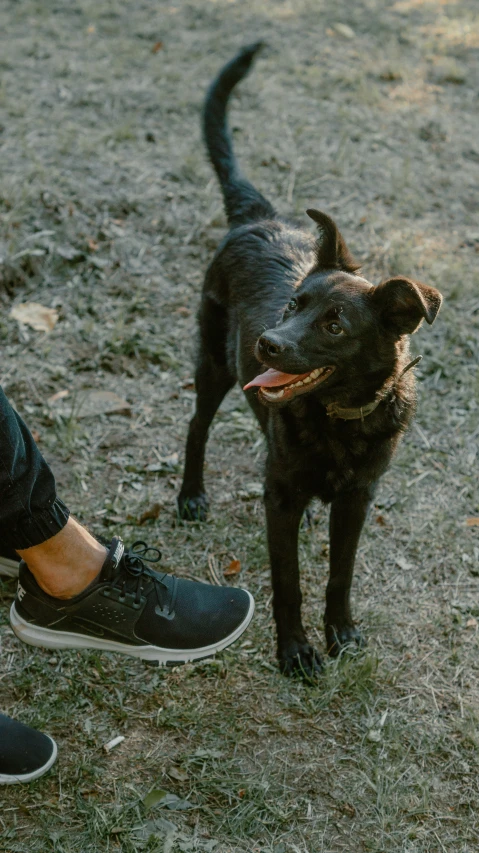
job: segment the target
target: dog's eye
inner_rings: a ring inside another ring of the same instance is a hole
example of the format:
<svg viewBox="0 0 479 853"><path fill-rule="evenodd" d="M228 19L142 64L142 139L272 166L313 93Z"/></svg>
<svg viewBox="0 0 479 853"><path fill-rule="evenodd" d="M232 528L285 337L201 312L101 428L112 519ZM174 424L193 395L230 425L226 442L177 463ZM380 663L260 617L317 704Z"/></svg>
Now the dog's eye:
<svg viewBox="0 0 479 853"><path fill-rule="evenodd" d="M296 310L297 306L297 300L293 298L293 299L290 300L287 307L289 311L293 311Z"/></svg>
<svg viewBox="0 0 479 853"><path fill-rule="evenodd" d="M329 333L336 336L343 334L343 329L338 323L334 322L329 324L326 327Z"/></svg>

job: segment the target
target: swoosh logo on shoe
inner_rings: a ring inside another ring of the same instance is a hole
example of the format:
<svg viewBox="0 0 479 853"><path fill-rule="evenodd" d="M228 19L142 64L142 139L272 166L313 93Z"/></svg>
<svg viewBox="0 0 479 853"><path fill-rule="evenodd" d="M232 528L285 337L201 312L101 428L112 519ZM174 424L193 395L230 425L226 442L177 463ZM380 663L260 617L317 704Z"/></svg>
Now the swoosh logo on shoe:
<svg viewBox="0 0 479 853"><path fill-rule="evenodd" d="M175 616L175 612L173 611L171 612L167 610L169 609L163 608L163 609L158 606L160 605L156 605L155 608L155 614L159 616L168 620L172 620Z"/></svg>

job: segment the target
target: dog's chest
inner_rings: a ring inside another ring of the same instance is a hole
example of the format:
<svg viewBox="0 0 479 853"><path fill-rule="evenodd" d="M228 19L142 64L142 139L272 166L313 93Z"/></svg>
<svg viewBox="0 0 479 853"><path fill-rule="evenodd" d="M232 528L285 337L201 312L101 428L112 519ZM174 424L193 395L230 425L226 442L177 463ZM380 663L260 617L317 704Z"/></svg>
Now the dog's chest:
<svg viewBox="0 0 479 853"><path fill-rule="evenodd" d="M326 425L311 424L307 419L281 419L270 432L269 443L272 470L277 472L282 479L289 480L293 488L303 491L328 503L343 490L367 486L379 477L379 469L383 468L381 461L382 454L375 451L359 430L336 431Z"/></svg>
<svg viewBox="0 0 479 853"><path fill-rule="evenodd" d="M333 447L321 443L315 451L299 456L295 468L295 472L299 487L326 502L330 502L335 496L344 489L355 485L360 478L361 468L360 460L354 458L348 451L347 447L337 444Z"/></svg>

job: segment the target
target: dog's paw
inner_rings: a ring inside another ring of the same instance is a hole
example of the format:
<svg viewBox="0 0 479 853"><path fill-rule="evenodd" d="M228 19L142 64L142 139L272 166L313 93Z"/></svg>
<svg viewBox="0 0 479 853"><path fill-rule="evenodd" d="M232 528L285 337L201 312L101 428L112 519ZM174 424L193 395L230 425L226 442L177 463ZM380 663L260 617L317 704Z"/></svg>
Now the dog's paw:
<svg viewBox="0 0 479 853"><path fill-rule="evenodd" d="M325 630L328 655L331 657L337 657L345 648L353 651L364 648L366 644L363 636L359 630L352 624L340 627L330 624L325 624Z"/></svg>
<svg viewBox="0 0 479 853"><path fill-rule="evenodd" d="M279 654L279 659L280 671L287 676L297 676L302 678L306 681L312 681L316 679L321 675L323 667L321 658L319 654L310 644L305 641L304 643L294 642L284 649Z"/></svg>
<svg viewBox="0 0 479 853"><path fill-rule="evenodd" d="M179 518L186 521L205 521L208 513L208 501L205 494L201 494L194 497L189 497L180 495L177 502Z"/></svg>

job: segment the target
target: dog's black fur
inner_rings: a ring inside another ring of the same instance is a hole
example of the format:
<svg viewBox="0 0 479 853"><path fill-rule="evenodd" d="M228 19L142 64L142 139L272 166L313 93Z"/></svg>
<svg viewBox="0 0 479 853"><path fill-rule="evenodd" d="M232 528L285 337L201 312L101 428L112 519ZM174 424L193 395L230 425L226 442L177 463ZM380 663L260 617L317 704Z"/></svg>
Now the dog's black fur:
<svg viewBox="0 0 479 853"><path fill-rule="evenodd" d="M209 155L221 184L230 228L207 271L199 316L200 350L196 373L197 408L189 429L183 485L178 500L181 518L203 520L208 509L203 484L204 451L209 427L220 402L238 379L243 386L268 367L299 376L321 367L335 368L297 393L287 389L281 399L274 390L251 388L245 394L266 436L268 451L266 464L265 501L280 667L287 675L297 670L311 678L320 670L320 658L307 639L301 620L301 598L297 549L299 527L303 513L314 496L330 504L330 574L326 596L325 628L328 653L336 655L344 645L363 642L351 616L349 595L358 540L376 486L415 410L414 374L406 369L410 360L408 336L425 320L432 324L442 303L438 290L405 278L392 278L375 287L358 274L359 265L352 258L334 222L322 212L307 211L320 227L320 239L278 218L270 203L239 173L225 116L231 90L247 74L260 43L244 48L221 72L209 90L204 107L204 135ZM367 405L376 401L379 405L370 413Z"/></svg>

